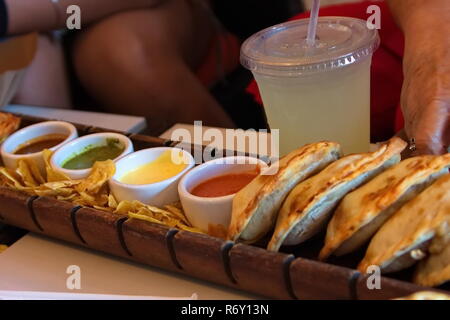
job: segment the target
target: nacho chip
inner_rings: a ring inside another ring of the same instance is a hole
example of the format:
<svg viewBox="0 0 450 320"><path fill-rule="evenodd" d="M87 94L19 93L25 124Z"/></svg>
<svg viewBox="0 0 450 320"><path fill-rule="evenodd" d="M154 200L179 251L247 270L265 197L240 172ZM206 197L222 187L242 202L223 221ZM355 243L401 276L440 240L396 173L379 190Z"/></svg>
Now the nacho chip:
<svg viewBox="0 0 450 320"><path fill-rule="evenodd" d="M189 226L192 226L184 215L181 209L180 209L173 204L171 205L166 205L165 208L166 209L176 217L184 223Z"/></svg>
<svg viewBox="0 0 450 320"><path fill-rule="evenodd" d="M47 149L46 149L42 152L46 170L46 181L49 182L65 181L70 180L70 178L64 174L54 170L50 164L50 160L53 154L53 152Z"/></svg>
<svg viewBox="0 0 450 320"><path fill-rule="evenodd" d="M116 209L118 205L117 201L113 195L111 194L109 194L108 199L108 208L112 209Z"/></svg>
<svg viewBox="0 0 450 320"><path fill-rule="evenodd" d="M183 230L200 233L203 233L190 225L181 208L181 204L171 204L162 209L152 206L144 204L138 201L123 201L119 203L111 193L107 181L111 179L115 172L115 164L111 160L95 163L88 177L81 180L72 180L68 177L52 169L50 162L52 152L44 149L43 154L47 174L43 177L37 166L30 162L21 161L19 167L16 171L0 168L0 184L26 192L33 195L52 197L62 201L69 201L74 204L93 208L104 211L127 215L128 217L165 225L169 227L176 227Z"/></svg>
<svg viewBox="0 0 450 320"><path fill-rule="evenodd" d="M8 186L16 189L21 191L30 192L32 191L32 188L28 187L25 186L23 182L21 177L15 172L9 169L3 167L1 168L0 169L0 176L1 174L3 180L6 184Z"/></svg>
<svg viewBox="0 0 450 320"><path fill-rule="evenodd" d="M162 224L162 222L149 216L140 214L133 213L129 213L128 216L133 219L136 219L150 222L158 224Z"/></svg>
<svg viewBox="0 0 450 320"><path fill-rule="evenodd" d="M38 184L42 184L46 182L39 168L35 162L31 161L27 161L27 164L30 171L34 179Z"/></svg>
<svg viewBox="0 0 450 320"><path fill-rule="evenodd" d="M34 177L32 172L27 162L23 160L20 160L19 162L18 160L16 172L20 175L26 187L37 187L39 184Z"/></svg>
<svg viewBox="0 0 450 320"><path fill-rule="evenodd" d="M108 161L96 162L92 168L91 172L87 178L82 180L80 184L76 186L76 190L81 193L84 192L93 193L97 193L115 173L115 163L111 160L106 160Z"/></svg>

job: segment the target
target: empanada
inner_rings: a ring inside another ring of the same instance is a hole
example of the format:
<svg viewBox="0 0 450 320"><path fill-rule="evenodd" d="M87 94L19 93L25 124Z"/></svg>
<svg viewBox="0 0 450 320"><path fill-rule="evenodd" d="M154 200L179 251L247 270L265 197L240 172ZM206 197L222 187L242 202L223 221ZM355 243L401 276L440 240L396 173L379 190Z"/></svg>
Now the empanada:
<svg viewBox="0 0 450 320"><path fill-rule="evenodd" d="M267 234L274 226L281 205L287 195L297 184L323 169L332 162L340 158L341 154L341 148L338 143L330 142L320 142L318 143L310 144L292 152L283 158L274 166L279 166L277 172L272 175L261 175L256 178L235 195L233 202L231 223L229 227L228 236L229 239L235 241L239 240L248 243L253 243L257 241Z"/></svg>
<svg viewBox="0 0 450 320"><path fill-rule="evenodd" d="M387 143L381 146L378 152L350 155L333 163L318 174L301 183L291 191L283 204L278 217L274 234L268 246L268 250L277 251L281 245L294 245L299 244L309 239L323 229L328 221L333 210L342 198L348 193L400 161L400 154L408 144L399 138L393 138Z"/></svg>
<svg viewBox="0 0 450 320"><path fill-rule="evenodd" d="M450 164L450 154L440 156L422 156L408 159L403 161L387 170L360 188L348 194L339 205L328 226L326 235L325 244L320 253L319 259L324 260L332 254L339 256L349 253L361 247L375 234L388 218L396 212L406 203L417 195L443 175L448 173L448 168Z"/></svg>
<svg viewBox="0 0 450 320"><path fill-rule="evenodd" d="M415 198L406 204L387 221L374 236L370 243L364 259L360 263L358 267L359 271L365 273L368 267L372 265L378 265L383 273L395 272L409 267L425 256L419 251L426 252L431 240L435 235L438 228L447 221L450 221L450 174L447 174L425 190Z"/></svg>
<svg viewBox="0 0 450 320"><path fill-rule="evenodd" d="M432 241L429 250L430 255L427 259L419 263L419 264L414 275L413 281L417 284L424 286L438 286L450 281L450 220L448 222L442 225L436 236Z"/></svg>
<svg viewBox="0 0 450 320"><path fill-rule="evenodd" d="M450 295L444 294L439 292L429 291L421 291L413 294L409 296L395 299L393 300L450 300Z"/></svg>
<svg viewBox="0 0 450 320"><path fill-rule="evenodd" d="M0 143L2 142L10 135L19 128L21 120L20 118L8 113L6 113L0 112Z"/></svg>

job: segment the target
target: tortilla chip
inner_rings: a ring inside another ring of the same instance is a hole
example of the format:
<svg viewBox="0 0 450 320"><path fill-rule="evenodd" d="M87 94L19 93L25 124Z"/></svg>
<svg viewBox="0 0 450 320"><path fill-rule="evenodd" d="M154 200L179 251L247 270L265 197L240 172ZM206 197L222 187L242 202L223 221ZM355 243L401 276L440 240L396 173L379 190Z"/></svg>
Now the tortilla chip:
<svg viewBox="0 0 450 320"><path fill-rule="evenodd" d="M27 161L27 164L30 171L34 179L37 183L38 185L42 184L46 182L43 176L42 175L40 170L36 163L32 161Z"/></svg>
<svg viewBox="0 0 450 320"><path fill-rule="evenodd" d="M26 187L37 187L40 183L36 181L36 180L33 175L32 171L27 161L21 160L19 160L17 166L16 172L20 175Z"/></svg>
<svg viewBox="0 0 450 320"><path fill-rule="evenodd" d="M96 162L92 168L91 172L88 177L82 180L80 184L75 187L77 191L81 193L84 192L92 193L96 193L106 184L109 179L111 179L115 172L115 163L111 160L106 160L108 161Z"/></svg>
<svg viewBox="0 0 450 320"><path fill-rule="evenodd" d="M50 163L50 160L53 154L53 152L47 149L44 149L42 153L46 169L46 181L49 182L66 181L71 179L66 175L53 169Z"/></svg>
<svg viewBox="0 0 450 320"><path fill-rule="evenodd" d="M111 194L109 194L108 199L108 208L115 209L116 209L118 205L117 201L113 195Z"/></svg>

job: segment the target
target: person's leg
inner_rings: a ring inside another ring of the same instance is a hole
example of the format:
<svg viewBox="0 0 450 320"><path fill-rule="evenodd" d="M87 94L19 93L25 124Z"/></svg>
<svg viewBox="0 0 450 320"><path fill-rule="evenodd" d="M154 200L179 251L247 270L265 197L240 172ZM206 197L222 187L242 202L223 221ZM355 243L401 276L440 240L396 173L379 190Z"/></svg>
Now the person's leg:
<svg viewBox="0 0 450 320"><path fill-rule="evenodd" d="M157 8L145 10L124 12L108 18L94 26L90 27L78 37L74 51L74 65L80 80L88 92L110 112L122 113L145 116L152 132L158 132L177 122L191 123L195 120L202 120L208 125L231 127L233 123L225 112L198 80L193 71L201 62L208 48L210 40L214 33L214 28L209 16L203 11L186 0L168 0L165 4Z"/></svg>
<svg viewBox="0 0 450 320"><path fill-rule="evenodd" d="M32 63L27 69L23 80L17 94L13 100L13 103L19 104L41 106L61 108L70 108L71 106L69 83L67 76L67 71L65 65L63 49L60 43L51 39L48 35L39 35L38 42L37 53Z"/></svg>

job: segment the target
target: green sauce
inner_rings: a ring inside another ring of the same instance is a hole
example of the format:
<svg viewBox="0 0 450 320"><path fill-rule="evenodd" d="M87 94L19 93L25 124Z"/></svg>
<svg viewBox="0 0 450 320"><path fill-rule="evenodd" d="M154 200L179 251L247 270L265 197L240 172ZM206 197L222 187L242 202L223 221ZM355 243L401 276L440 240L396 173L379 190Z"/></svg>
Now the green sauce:
<svg viewBox="0 0 450 320"><path fill-rule="evenodd" d="M95 162L100 161L112 160L116 158L124 151L125 147L118 139L106 139L106 145L90 145L84 148L84 150L80 152L65 160L61 168L72 170L78 170L91 168Z"/></svg>

